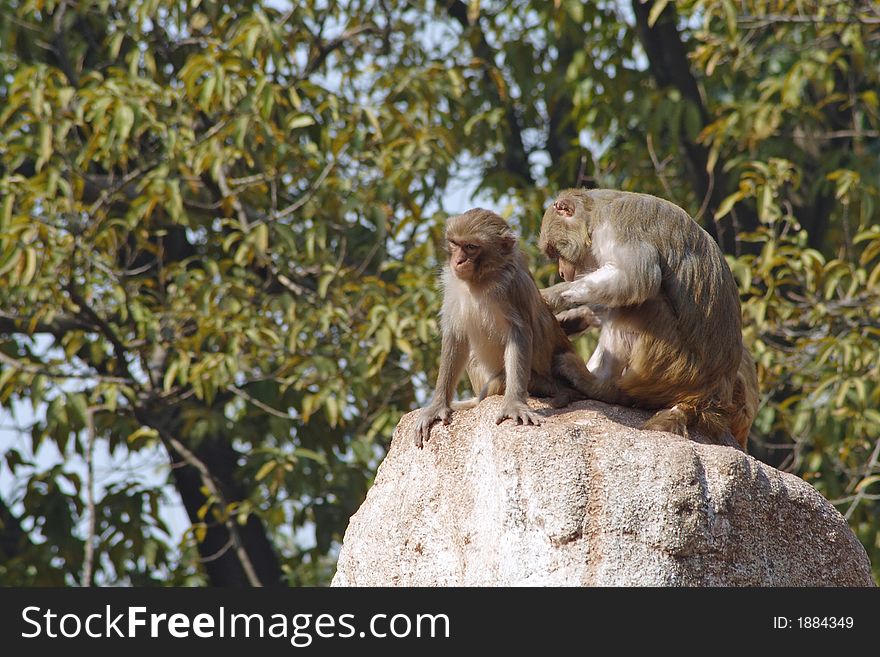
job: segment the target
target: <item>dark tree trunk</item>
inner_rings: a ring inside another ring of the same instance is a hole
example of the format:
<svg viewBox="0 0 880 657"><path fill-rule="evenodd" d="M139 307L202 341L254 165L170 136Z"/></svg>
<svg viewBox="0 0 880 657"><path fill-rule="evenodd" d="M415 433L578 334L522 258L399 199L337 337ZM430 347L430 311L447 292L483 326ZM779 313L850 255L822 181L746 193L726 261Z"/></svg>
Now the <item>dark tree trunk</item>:
<svg viewBox="0 0 880 657"><path fill-rule="evenodd" d="M448 14L462 26L466 32L470 30L469 38L474 55L487 63L484 77L487 94L493 106L504 108L507 127L507 142L500 164L504 169L518 177L524 186L532 186L534 183L523 139L521 122L514 103L510 98L502 99L488 67L494 66L496 53L486 39L476 22L471 23L468 13L468 5L460 0L447 0L446 7Z"/></svg>
<svg viewBox="0 0 880 657"><path fill-rule="evenodd" d="M30 544L28 537L21 527L19 520L11 511L2 499L0 499L0 560L4 561L8 561L18 556L24 552Z"/></svg>
<svg viewBox="0 0 880 657"><path fill-rule="evenodd" d="M685 102L692 104L698 111L703 126L708 125L711 116L703 101L697 82L691 71L686 48L677 29L677 14L673 3L669 3L661 13L654 25L650 27L648 19L654 2L643 3L639 0L632 0L637 32L648 58L650 73L659 87L671 87L678 90ZM734 254L740 249L736 239L737 231L753 231L758 225L757 213L745 204L738 204L732 212L716 221L712 219L721 202L729 192L723 172L723 162L717 161L710 173L707 169L708 149L690 138L682 132L682 146L696 194L704 205L704 224L707 230L719 244L724 252Z"/></svg>

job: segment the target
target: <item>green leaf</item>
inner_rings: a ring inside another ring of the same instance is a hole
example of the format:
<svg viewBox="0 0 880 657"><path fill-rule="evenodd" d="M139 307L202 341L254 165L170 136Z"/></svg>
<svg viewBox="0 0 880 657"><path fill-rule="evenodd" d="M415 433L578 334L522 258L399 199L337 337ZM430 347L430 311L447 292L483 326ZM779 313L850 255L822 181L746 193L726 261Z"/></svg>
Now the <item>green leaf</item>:
<svg viewBox="0 0 880 657"><path fill-rule="evenodd" d="M116 134L119 142L126 142L128 139L135 121L134 112L131 107L123 104L117 104L114 114L112 129Z"/></svg>
<svg viewBox="0 0 880 657"><path fill-rule="evenodd" d="M298 447L294 449L294 453L297 457L310 459L326 466L327 461L325 456L314 451L306 448Z"/></svg>
<svg viewBox="0 0 880 657"><path fill-rule="evenodd" d="M51 124L47 123L42 123L39 127L39 155L35 164L35 168L37 172L41 171L50 158L53 152L53 128Z"/></svg>
<svg viewBox="0 0 880 657"><path fill-rule="evenodd" d="M68 416L73 423L79 427L85 427L88 423L88 405L85 396L80 393L75 393L67 396Z"/></svg>
<svg viewBox="0 0 880 657"><path fill-rule="evenodd" d="M172 389L174 385L174 380L178 373L179 365L179 361L175 360L170 363L165 372L163 378L163 391L168 394Z"/></svg>

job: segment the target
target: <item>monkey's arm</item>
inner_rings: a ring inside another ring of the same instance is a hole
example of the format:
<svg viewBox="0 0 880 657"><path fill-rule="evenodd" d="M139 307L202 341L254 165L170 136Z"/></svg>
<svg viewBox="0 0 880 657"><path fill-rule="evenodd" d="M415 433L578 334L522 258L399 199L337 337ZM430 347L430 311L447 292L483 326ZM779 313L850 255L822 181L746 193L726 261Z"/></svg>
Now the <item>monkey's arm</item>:
<svg viewBox="0 0 880 657"><path fill-rule="evenodd" d="M540 290L541 295L555 314L571 307L573 304L562 297L562 293L570 289L573 283L571 282L562 282L555 285Z"/></svg>
<svg viewBox="0 0 880 657"><path fill-rule="evenodd" d="M604 308L598 307L591 307L585 304L573 304L563 297L561 293L569 291L574 282L563 282L540 290L542 296L553 311L558 321L567 335L573 335L582 332L591 327L601 326L600 314Z"/></svg>
<svg viewBox="0 0 880 657"><path fill-rule="evenodd" d="M424 442L430 435L430 429L434 422L439 419L445 424L449 424L452 412L451 401L468 359L470 349L467 337L446 329L442 335L440 365L436 387L428 406L421 410L416 421L415 444L421 448Z"/></svg>
<svg viewBox="0 0 880 657"><path fill-rule="evenodd" d="M541 418L530 410L526 402L528 394L528 386L531 375L532 334L522 318L516 317L511 322L510 330L504 353L505 383L505 393L502 407L496 416L496 424L500 424L505 419L510 418L518 424L524 424L541 425Z"/></svg>
<svg viewBox="0 0 880 657"><path fill-rule="evenodd" d="M610 245L611 257L595 271L572 283L568 290L561 292L561 297L571 304L593 303L614 307L638 305L657 295L660 289L662 275L659 264L659 255L654 246L644 241L634 241L629 243Z"/></svg>

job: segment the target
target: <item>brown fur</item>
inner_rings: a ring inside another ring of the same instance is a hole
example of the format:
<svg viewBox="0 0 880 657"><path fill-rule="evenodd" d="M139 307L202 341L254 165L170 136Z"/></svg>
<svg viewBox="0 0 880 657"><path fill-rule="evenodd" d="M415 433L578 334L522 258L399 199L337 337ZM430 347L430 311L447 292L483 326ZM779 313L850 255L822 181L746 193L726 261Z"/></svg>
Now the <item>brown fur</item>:
<svg viewBox="0 0 880 657"><path fill-rule="evenodd" d="M503 219L489 210L475 209L448 220L446 234L450 256L442 274L444 295L441 317L441 360L436 389L428 406L422 410L416 423L416 444L420 447L429 436L432 424L439 419L448 424L453 408L470 408L487 395L504 394L504 403L495 421L500 422L508 418L522 424L540 424L540 417L531 411L526 404L527 393L552 398L554 405L562 405L597 392L593 379L538 290L512 232ZM464 369L478 398L453 405L451 399Z"/></svg>
<svg viewBox="0 0 880 657"><path fill-rule="evenodd" d="M757 410L758 396L754 363L742 344L740 304L735 280L717 244L679 206L652 196L612 190L568 190L562 192L544 215L538 246L550 257L558 260L560 272L566 282L541 291L554 309L569 318L579 313L599 313L602 327L599 344L587 367L608 389L602 400L661 410L645 424L645 428L687 435L689 427L696 427L714 438L729 430L745 450L750 426Z"/></svg>

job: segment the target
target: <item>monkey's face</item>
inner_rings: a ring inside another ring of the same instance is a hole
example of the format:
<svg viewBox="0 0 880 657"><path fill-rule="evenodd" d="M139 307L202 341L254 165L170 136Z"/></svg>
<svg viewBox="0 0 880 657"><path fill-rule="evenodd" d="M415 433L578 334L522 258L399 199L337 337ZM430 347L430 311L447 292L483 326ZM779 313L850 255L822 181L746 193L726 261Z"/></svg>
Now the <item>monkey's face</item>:
<svg viewBox="0 0 880 657"><path fill-rule="evenodd" d="M559 274L564 281L573 281L580 270L586 269L586 264L590 259L589 239L586 215L586 210L582 208L578 198L568 193L562 193L547 209L543 217L539 239L539 248L549 258L557 261Z"/></svg>
<svg viewBox="0 0 880 657"><path fill-rule="evenodd" d="M475 278L477 273L480 254L482 249L481 245L474 242L463 241L461 242L451 239L448 240L449 260L449 265L455 275L462 280L469 281Z"/></svg>

